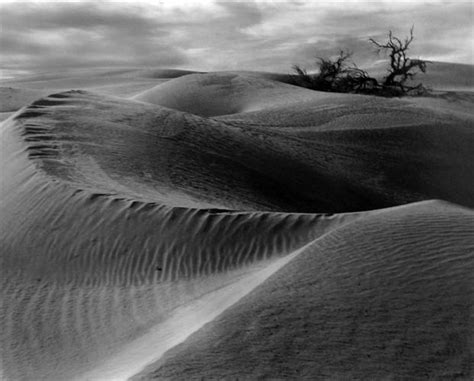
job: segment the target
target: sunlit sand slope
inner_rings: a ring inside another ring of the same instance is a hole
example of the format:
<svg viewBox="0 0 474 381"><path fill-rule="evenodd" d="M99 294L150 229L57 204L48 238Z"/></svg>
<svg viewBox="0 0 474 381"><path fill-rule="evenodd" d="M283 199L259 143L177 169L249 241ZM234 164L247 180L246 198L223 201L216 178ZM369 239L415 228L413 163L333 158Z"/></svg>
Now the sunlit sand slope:
<svg viewBox="0 0 474 381"><path fill-rule="evenodd" d="M318 240L251 293L180 345L176 347L134 379L139 380L160 379L164 380L219 379L407 379L472 379L472 359L474 280L474 212L441 202L426 202L382 211L335 230Z"/></svg>
<svg viewBox="0 0 474 381"><path fill-rule="evenodd" d="M43 90L31 89L16 88L10 87L0 87L0 112L9 112L16 111L20 108L29 104L35 100L49 94Z"/></svg>
<svg viewBox="0 0 474 381"><path fill-rule="evenodd" d="M127 68L120 69L108 68L89 68L85 69L77 69L59 70L52 73L37 74L8 79L0 80L0 111L8 107L8 111L15 111L22 107L43 96L54 92L75 89L86 89L105 94L123 97L133 96L170 79L193 73L192 71L169 69L149 69Z"/></svg>
<svg viewBox="0 0 474 381"><path fill-rule="evenodd" d="M203 116L213 116L238 113L274 106L281 106L289 102L294 103L322 98L318 93L266 78L263 74L244 72L216 72L214 73L188 75L168 81L135 96L135 99Z"/></svg>

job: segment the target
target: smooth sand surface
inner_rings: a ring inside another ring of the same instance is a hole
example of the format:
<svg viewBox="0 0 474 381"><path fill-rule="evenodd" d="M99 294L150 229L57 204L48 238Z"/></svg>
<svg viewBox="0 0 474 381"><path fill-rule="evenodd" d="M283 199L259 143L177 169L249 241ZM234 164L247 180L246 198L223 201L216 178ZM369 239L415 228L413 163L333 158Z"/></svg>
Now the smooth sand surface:
<svg viewBox="0 0 474 381"><path fill-rule="evenodd" d="M26 105L30 104L35 100L49 94L49 91L34 89L24 88L4 87L0 87L0 113L10 113L18 110Z"/></svg>
<svg viewBox="0 0 474 381"><path fill-rule="evenodd" d="M228 379L403 378L472 378L472 360L474 280L474 193L474 142L472 96L469 92L439 92L432 97L396 99L314 92L286 84L284 76L250 72L192 73L172 70L98 69L91 73L74 71L1 82L1 97L11 103L0 126L0 283L0 376L8 380Z"/></svg>
<svg viewBox="0 0 474 381"><path fill-rule="evenodd" d="M88 69L75 69L59 71L52 73L38 74L4 80L0 81L0 112L15 111L41 97L55 92L76 89L88 89L98 93L123 97L133 96L170 79L195 72L183 70L159 69L148 69L126 68L121 69L101 68L90 68Z"/></svg>

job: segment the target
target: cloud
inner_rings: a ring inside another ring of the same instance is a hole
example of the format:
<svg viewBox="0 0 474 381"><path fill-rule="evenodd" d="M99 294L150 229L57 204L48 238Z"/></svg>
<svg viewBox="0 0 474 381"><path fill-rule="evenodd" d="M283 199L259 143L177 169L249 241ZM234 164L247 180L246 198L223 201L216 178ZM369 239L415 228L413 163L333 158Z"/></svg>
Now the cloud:
<svg viewBox="0 0 474 381"><path fill-rule="evenodd" d="M472 33L472 7L470 2L433 0L429 1L367 1L323 2L293 1L163 1L157 2L141 1L133 3L114 2L34 3L3 3L0 10L0 48L2 52L0 68L6 70L46 71L66 67L113 66L146 66L184 68L200 70L227 70L244 69L288 72L292 64L312 65L315 57L336 55L340 49L354 51L353 59L362 66L377 58L371 45L367 41L370 36L383 41L389 28L402 37L407 34L411 25L415 24L415 38L411 52L415 56L428 59L472 63L473 40Z"/></svg>
<svg viewBox="0 0 474 381"><path fill-rule="evenodd" d="M174 66L186 63L186 57L180 49L167 41L168 32L165 23L162 25L144 9L138 6L128 5L120 8L96 5L89 3L57 4L28 4L22 3L3 7L1 13L2 32L0 36L0 47L3 53L2 68L17 67L36 70L66 66L77 67L100 65L120 66L125 65L162 65Z"/></svg>

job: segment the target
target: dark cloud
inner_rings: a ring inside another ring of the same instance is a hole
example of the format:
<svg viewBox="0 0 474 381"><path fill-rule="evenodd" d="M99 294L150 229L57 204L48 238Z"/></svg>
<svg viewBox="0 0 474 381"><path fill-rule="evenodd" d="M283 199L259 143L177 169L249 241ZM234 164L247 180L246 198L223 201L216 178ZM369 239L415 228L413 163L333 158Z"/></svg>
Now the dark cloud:
<svg viewBox="0 0 474 381"><path fill-rule="evenodd" d="M406 36L411 25L415 25L415 39L411 54L425 58L472 63L472 6L470 2L437 0L404 2L382 1L378 2L364 1L329 2L285 1L271 2L257 1L228 1L204 2L182 5L178 2L120 3L103 2L55 3L4 3L0 10L0 48L2 52L0 64L2 69L40 71L63 67L116 66L146 66L177 67L204 70L244 69L288 71L292 64L312 65L316 56L333 56L342 49L354 52L353 60L362 66L378 58L368 40L370 36L383 41L389 28L401 36Z"/></svg>
<svg viewBox="0 0 474 381"><path fill-rule="evenodd" d="M145 15L140 15L140 7L129 5L118 9L98 4L86 3L57 3L45 4L25 3L13 4L2 7L2 24L4 28L11 28L19 24L26 29L32 29L53 30L65 28L90 29L104 26L109 27L119 26L125 30L139 29L144 31L155 28L153 20Z"/></svg>

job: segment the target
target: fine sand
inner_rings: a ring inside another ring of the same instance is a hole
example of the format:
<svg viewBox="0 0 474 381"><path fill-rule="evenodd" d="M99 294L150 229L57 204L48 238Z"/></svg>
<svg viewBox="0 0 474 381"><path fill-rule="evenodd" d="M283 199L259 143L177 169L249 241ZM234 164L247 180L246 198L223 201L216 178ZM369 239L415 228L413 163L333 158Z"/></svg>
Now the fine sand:
<svg viewBox="0 0 474 381"><path fill-rule="evenodd" d="M158 69L96 69L92 72L73 70L0 82L0 185L0 378L8 380L241 379L416 379L473 378L474 223L474 167L473 94L459 83L467 68L453 65L451 72L441 63L435 80L453 85L440 87L430 97L394 99L357 95L320 93L290 85L284 75L244 72L201 73Z"/></svg>

